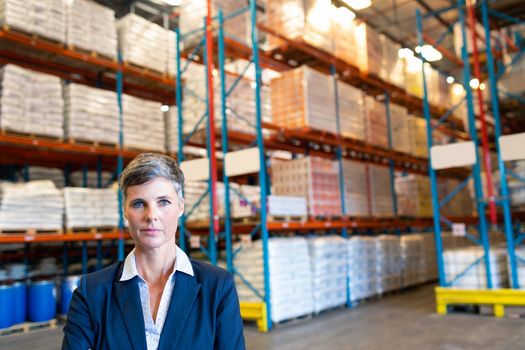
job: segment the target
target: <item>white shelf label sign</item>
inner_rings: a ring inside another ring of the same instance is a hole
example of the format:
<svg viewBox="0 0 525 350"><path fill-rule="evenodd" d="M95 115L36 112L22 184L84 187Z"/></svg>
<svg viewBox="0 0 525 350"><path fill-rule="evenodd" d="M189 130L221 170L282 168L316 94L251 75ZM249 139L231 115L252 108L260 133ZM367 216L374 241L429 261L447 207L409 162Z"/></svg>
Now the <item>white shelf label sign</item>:
<svg viewBox="0 0 525 350"><path fill-rule="evenodd" d="M456 223L452 224L452 232L453 236L464 237L466 236L466 227L465 223Z"/></svg>

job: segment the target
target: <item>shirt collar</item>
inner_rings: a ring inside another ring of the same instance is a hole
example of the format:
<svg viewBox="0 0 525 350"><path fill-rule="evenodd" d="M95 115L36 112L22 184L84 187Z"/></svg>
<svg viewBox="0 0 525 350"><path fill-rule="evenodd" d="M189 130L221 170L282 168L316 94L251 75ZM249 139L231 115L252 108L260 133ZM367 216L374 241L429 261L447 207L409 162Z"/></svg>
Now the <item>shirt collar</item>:
<svg viewBox="0 0 525 350"><path fill-rule="evenodd" d="M173 271L170 277L170 279L174 276L176 271L182 272L192 276L194 276L193 268L189 259L185 252L176 245L176 253L175 266ZM135 249L133 249L127 256L124 263L123 271L121 277L119 281L126 281L131 279L137 276L143 280L142 276L138 272L136 264L135 253Z"/></svg>

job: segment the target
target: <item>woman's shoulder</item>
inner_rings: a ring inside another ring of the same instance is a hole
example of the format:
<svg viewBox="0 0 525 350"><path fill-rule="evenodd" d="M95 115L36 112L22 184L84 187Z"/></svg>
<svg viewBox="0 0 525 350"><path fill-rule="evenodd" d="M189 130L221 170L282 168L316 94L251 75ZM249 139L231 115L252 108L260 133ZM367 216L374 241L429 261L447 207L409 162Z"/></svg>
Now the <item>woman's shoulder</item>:
<svg viewBox="0 0 525 350"><path fill-rule="evenodd" d="M117 274L121 273L122 267L122 262L118 262L110 265L95 272L90 273L83 276L88 286L93 285L111 285L116 280Z"/></svg>
<svg viewBox="0 0 525 350"><path fill-rule="evenodd" d="M210 280L223 281L223 280L231 277L231 274L227 271L221 268L199 260L190 259L191 264L194 272L195 277L199 280Z"/></svg>

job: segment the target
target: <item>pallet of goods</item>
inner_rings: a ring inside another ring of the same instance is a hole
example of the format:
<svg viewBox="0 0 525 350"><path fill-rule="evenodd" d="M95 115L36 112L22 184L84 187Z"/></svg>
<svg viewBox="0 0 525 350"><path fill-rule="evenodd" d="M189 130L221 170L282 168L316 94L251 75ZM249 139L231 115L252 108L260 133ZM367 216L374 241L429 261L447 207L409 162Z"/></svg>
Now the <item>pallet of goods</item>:
<svg viewBox="0 0 525 350"><path fill-rule="evenodd" d="M151 101L124 94L123 93L122 98L123 121L124 147L142 150L150 150L164 152L166 144L165 139L165 133L164 116L162 111L160 102Z"/></svg>

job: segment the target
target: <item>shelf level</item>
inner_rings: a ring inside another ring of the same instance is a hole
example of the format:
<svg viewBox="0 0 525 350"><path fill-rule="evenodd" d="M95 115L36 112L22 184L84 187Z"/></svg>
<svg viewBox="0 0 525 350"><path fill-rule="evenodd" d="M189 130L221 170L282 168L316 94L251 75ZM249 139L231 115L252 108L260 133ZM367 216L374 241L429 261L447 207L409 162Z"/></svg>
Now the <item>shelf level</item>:
<svg viewBox="0 0 525 350"><path fill-rule="evenodd" d="M87 233L61 234L28 234L24 235L8 234L4 234L0 235L0 244L17 243L28 243L51 242L60 242L83 241L115 240L121 238L130 239L129 233L123 233L122 235L119 233L91 233L85 232Z"/></svg>

